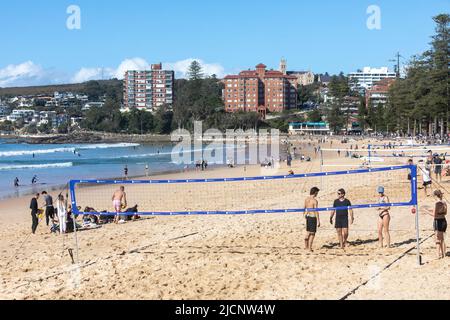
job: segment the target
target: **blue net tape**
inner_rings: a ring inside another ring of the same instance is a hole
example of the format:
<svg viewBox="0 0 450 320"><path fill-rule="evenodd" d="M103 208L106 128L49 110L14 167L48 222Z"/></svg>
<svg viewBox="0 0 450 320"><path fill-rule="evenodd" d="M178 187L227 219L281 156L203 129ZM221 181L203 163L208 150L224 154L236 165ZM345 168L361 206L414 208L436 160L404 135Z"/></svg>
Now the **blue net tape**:
<svg viewBox="0 0 450 320"><path fill-rule="evenodd" d="M230 178L167 180L72 180L69 182L71 198L72 208L73 213L77 215L84 214L92 214L104 216L114 216L118 214L114 212L82 212L77 207L75 188L77 184L113 184L117 185L138 184L175 184L198 183L228 182L247 181L253 181L315 177L359 174L371 172L384 172L388 171L410 169L412 178L410 186L411 190L411 200L408 202L403 202L384 204L366 204L354 205L346 207L326 207L311 209L299 208L263 210L265 209L255 210L224 211L188 211L166 212L140 212L136 213L130 212L121 212L120 215L125 216L140 215L147 216L196 215L233 215L256 214L287 213L302 213L310 211L320 212L347 209L358 209L384 207L417 206L417 166L413 165L404 165L402 166L395 166L376 168L326 172L289 175L248 177Z"/></svg>

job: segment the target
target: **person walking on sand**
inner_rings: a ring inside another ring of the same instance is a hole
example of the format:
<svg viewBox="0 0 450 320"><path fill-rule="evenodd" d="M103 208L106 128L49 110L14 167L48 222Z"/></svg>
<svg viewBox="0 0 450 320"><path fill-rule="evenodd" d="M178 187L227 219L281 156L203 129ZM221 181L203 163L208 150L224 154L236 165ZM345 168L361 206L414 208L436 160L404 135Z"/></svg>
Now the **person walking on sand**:
<svg viewBox="0 0 450 320"><path fill-rule="evenodd" d="M305 249L313 252L312 247L316 232L318 227L320 227L320 217L318 212L313 210L307 210L310 209L318 209L318 202L317 197L320 190L316 187L313 187L310 191L310 196L305 199L305 205L306 213L305 211L306 225L306 230L305 245Z"/></svg>
<svg viewBox="0 0 450 320"><path fill-rule="evenodd" d="M38 206L38 200L40 195L38 192L31 200L30 205L32 220L32 233L35 234L37 227L39 223L38 214L39 209Z"/></svg>
<svg viewBox="0 0 450 320"><path fill-rule="evenodd" d="M57 198L56 206L58 218L60 230L61 235L62 234L66 233L67 213L66 205L65 204L64 197L61 193Z"/></svg>
<svg viewBox="0 0 450 320"><path fill-rule="evenodd" d="M380 248L383 248L383 240L386 240L386 244L388 249L390 246L390 234L389 229L390 219L390 207L378 207L377 210L379 214L378 225L378 233ZM385 194L385 190L383 186L379 186L377 190L379 197L378 204L385 204L390 203L389 198ZM384 231L384 236L383 234Z"/></svg>
<svg viewBox="0 0 450 320"><path fill-rule="evenodd" d="M330 224L333 224L333 219L336 214L335 226L337 233L340 246L341 249L345 249L349 233L349 214L350 216L350 222L352 225L354 221L353 210L346 208L351 206L351 201L345 198L346 193L344 189L339 189L337 193L338 197L339 198L334 201L333 206L335 208L343 208L341 209L337 209L332 212L330 218Z"/></svg>
<svg viewBox="0 0 450 320"><path fill-rule="evenodd" d="M53 198L45 191L43 191L42 194L44 198L45 213L46 219L46 225L49 226L49 222L51 221L53 226L54 222L54 213Z"/></svg>
<svg viewBox="0 0 450 320"><path fill-rule="evenodd" d="M149 175L149 167L147 163L145 167L145 172L147 178Z"/></svg>
<svg viewBox="0 0 450 320"><path fill-rule="evenodd" d="M432 186L431 169L431 162L430 160L426 160L428 161L426 162L421 170L422 172L423 184L425 196L427 197L431 196L428 193L428 189L430 188L431 190Z"/></svg>
<svg viewBox="0 0 450 320"><path fill-rule="evenodd" d="M125 180L128 180L128 169L127 165L125 165L124 170L124 174Z"/></svg>
<svg viewBox="0 0 450 320"><path fill-rule="evenodd" d="M19 187L19 180L17 176L14 180L14 187Z"/></svg>
<svg viewBox="0 0 450 320"><path fill-rule="evenodd" d="M441 190L436 190L433 194L437 201L435 205L435 210L425 210L428 214L434 217L434 229L436 237L436 242L438 255L438 259L443 259L446 255L445 233L447 229L447 223L446 219L447 209L447 205L443 199L443 194Z"/></svg>
<svg viewBox="0 0 450 320"><path fill-rule="evenodd" d="M413 159L408 159L407 164L407 165L411 166L415 163L413 163ZM409 172L407 176L408 181L411 181L412 180L412 176L410 172Z"/></svg>
<svg viewBox="0 0 450 320"><path fill-rule="evenodd" d="M439 155L440 154L435 154L434 153L432 162L433 162L434 171L436 179L436 181L441 182L442 182L442 165L443 161Z"/></svg>
<svg viewBox="0 0 450 320"><path fill-rule="evenodd" d="M114 218L114 223L118 223L119 221L120 214L122 209L122 206L126 207L127 205L127 201L126 197L125 188L126 187L122 186L118 189L120 190L115 191L112 197L113 205L116 214Z"/></svg>

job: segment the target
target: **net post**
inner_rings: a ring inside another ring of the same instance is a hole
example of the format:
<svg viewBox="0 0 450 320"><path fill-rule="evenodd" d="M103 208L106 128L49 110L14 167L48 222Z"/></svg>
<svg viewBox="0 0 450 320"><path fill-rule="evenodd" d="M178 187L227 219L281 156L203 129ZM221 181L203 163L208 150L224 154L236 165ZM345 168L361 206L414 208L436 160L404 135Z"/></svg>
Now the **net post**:
<svg viewBox="0 0 450 320"><path fill-rule="evenodd" d="M369 155L368 167L371 168L371 144L368 144L368 157Z"/></svg>
<svg viewBox="0 0 450 320"><path fill-rule="evenodd" d="M415 221L416 227L416 233L417 251L417 262L420 267L422 263L421 263L420 244L420 240L419 221L419 210L418 205L415 206L416 210L416 223Z"/></svg>
<svg viewBox="0 0 450 320"><path fill-rule="evenodd" d="M320 149L320 173L324 172L323 171L323 151L321 147ZM320 189L323 189L323 176L321 176L320 179Z"/></svg>
<svg viewBox="0 0 450 320"><path fill-rule="evenodd" d="M411 165L411 185L412 199L415 209L416 215L415 219L416 237L417 262L420 267L421 265L420 242L420 234L419 225L420 227L419 218L418 193L417 186L417 165L413 165L412 167Z"/></svg>
<svg viewBox="0 0 450 320"><path fill-rule="evenodd" d="M79 264L79 254L77 232L77 228L75 216L75 212L78 211L76 206L75 189L75 184L76 182L72 180L69 184L70 188L71 199L72 207L72 217L74 232L75 241L76 249L76 254L77 264Z"/></svg>

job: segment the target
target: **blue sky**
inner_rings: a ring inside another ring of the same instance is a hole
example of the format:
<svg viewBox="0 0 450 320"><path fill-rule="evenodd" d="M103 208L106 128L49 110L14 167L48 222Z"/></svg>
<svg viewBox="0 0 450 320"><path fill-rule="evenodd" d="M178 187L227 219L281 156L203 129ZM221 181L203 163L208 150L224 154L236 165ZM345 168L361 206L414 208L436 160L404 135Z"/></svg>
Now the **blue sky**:
<svg viewBox="0 0 450 320"><path fill-rule="evenodd" d="M227 74L253 67L261 61L271 68L277 68L281 57L288 59L288 70L310 69L315 72L346 73L366 66L381 67L394 65L390 61L398 50L406 58L426 50L434 30L432 15L450 12L450 0L324 0L318 1L290 0L229 0L225 1L203 0L132 0L126 1L100 0L17 0L0 3L0 87L81 81L101 77L102 71L105 78L120 75L125 68L143 68L152 63L163 62L165 66L175 69L178 76L182 76L191 59L201 59L207 73ZM66 26L68 6L73 4L81 8L81 30L69 30ZM369 16L366 12L369 5L378 5L381 10L381 30L369 30L366 25Z"/></svg>

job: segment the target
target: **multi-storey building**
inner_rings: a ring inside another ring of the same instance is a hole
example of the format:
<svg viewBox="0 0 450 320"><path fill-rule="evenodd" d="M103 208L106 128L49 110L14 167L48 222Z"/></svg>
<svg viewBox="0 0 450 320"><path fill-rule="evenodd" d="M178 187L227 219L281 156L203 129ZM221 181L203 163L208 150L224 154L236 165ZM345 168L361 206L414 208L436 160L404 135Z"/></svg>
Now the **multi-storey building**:
<svg viewBox="0 0 450 320"><path fill-rule="evenodd" d="M248 111L259 112L265 115L268 112L280 112L287 109L296 108L297 104L297 77L286 75L279 71L267 70L265 64L258 64L255 70L242 71L237 75L229 75L225 77L223 81L225 85L223 93L223 98L226 112Z"/></svg>
<svg viewBox="0 0 450 320"><path fill-rule="evenodd" d="M366 67L361 71L360 69L356 72L350 73L348 76L351 87L354 90L363 91L372 89L374 83L382 80L387 78L396 79L396 72L390 72L387 67L375 68Z"/></svg>
<svg viewBox="0 0 450 320"><path fill-rule="evenodd" d="M36 117L35 119L36 112L33 110L16 109L12 111L12 112L8 117L7 115L7 120L14 122L18 120L24 120L25 123L28 123L36 121Z"/></svg>
<svg viewBox="0 0 450 320"><path fill-rule="evenodd" d="M280 62L280 67L279 71L285 75L288 75L297 77L297 84L300 85L304 86L313 84L315 79L315 74L310 71L288 71L287 68L287 61L283 58Z"/></svg>
<svg viewBox="0 0 450 320"><path fill-rule="evenodd" d="M374 84L371 89L366 91L365 95L366 101L366 106L368 107L369 106L376 107L380 105L384 105L387 103L389 90L392 85L395 81L395 79L387 78L375 83Z"/></svg>
<svg viewBox="0 0 450 320"><path fill-rule="evenodd" d="M152 111L156 108L166 104L172 106L173 101L174 71L168 70L162 70L162 63L151 65L151 70L139 71L127 71L124 80L124 107L127 109L135 108Z"/></svg>

